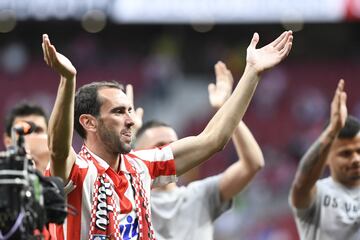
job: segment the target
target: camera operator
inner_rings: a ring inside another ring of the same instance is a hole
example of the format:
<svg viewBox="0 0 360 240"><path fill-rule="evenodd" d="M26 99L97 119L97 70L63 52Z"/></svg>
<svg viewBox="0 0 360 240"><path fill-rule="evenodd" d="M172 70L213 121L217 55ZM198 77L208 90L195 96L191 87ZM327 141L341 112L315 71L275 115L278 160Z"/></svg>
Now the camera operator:
<svg viewBox="0 0 360 240"><path fill-rule="evenodd" d="M7 149L12 143L11 134L11 130L16 124L20 122L27 121L34 123L36 127L34 131L30 134L24 136L25 140L25 146L27 151L35 162L35 168L43 174L47 166L50 158L50 156L47 144L48 134L47 136L48 119L43 108L34 104L22 103L17 105L10 110L6 116L5 121L5 132L3 138L4 144Z"/></svg>
<svg viewBox="0 0 360 240"><path fill-rule="evenodd" d="M12 235L11 239L26 238L31 237L31 239L43 239L48 240L55 239L44 224L50 222L57 222L61 223L66 216L65 205L62 181L59 181L53 178L45 178L41 176L44 172L49 162L50 156L47 144L48 134L47 136L48 119L43 108L38 105L23 102L10 109L5 118L5 132L3 138L5 147L10 151L14 148L14 140L12 135L12 131L20 127L25 123L31 123L31 131L22 135L23 143L30 160L34 163L36 168L39 172L40 176L38 175L42 189L41 195L44 199L43 206L37 204L25 207L25 215L33 214L32 219L40 222L31 224L24 218L16 231ZM13 211L19 213L24 207L24 201L12 201L6 202L2 201L0 207L8 206L10 208L14 208L19 211ZM8 239L4 237L2 231L12 225L11 221L2 220L0 228L0 239ZM12 193L21 197L21 191ZM6 188L6 183L3 187L2 190ZM43 216L45 210L46 217ZM11 235L9 230L7 235ZM7 212L2 214L6 216ZM20 209L17 208L19 203ZM0 170L7 170L1 168ZM9 170L13 170L11 167Z"/></svg>

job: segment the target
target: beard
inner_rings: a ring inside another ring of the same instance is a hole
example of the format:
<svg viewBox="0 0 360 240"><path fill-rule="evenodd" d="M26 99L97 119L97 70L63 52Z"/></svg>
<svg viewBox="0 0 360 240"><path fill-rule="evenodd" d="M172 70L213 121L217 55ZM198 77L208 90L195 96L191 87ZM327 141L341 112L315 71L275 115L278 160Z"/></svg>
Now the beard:
<svg viewBox="0 0 360 240"><path fill-rule="evenodd" d="M360 179L360 175L359 174L356 174L349 176L349 179L352 181L359 181Z"/></svg>
<svg viewBox="0 0 360 240"><path fill-rule="evenodd" d="M118 153L123 154L129 153L131 150L131 145L121 141L119 134L113 130L108 128L101 119L99 119L98 130L99 135L100 139L104 145L108 148L108 150L114 153Z"/></svg>
<svg viewBox="0 0 360 240"><path fill-rule="evenodd" d="M351 180L356 181L360 180L360 176L351 176L350 178Z"/></svg>
<svg viewBox="0 0 360 240"><path fill-rule="evenodd" d="M360 178L360 166L356 164L355 164L351 166L350 169L351 172L349 173L351 173L349 177L350 177L351 181L352 180L358 181Z"/></svg>

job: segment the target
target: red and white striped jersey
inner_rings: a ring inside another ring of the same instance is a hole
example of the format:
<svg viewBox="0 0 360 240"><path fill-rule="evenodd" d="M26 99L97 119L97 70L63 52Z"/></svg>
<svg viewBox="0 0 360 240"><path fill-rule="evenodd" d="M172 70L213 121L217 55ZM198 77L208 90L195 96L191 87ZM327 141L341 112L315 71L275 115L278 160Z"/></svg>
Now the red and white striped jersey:
<svg viewBox="0 0 360 240"><path fill-rule="evenodd" d="M121 158L119 171L114 171L104 160L92 153L84 145L77 157L70 174L68 183L65 188L67 203L72 206L77 210L77 214L73 215L69 214L64 224L60 225L50 224L50 234L61 240L94 239L98 240L107 239L120 239L124 240L139 239L149 239L148 234L151 223L147 223L144 218L148 215L140 215L137 209L145 207L144 200L140 201L136 200L135 189L140 189L134 185L134 176L140 177L141 186L145 195L145 200L149 201L151 187L165 184L176 181L176 174L175 163L172 151L169 146L147 150L135 151L120 156ZM51 172L47 170L47 176ZM147 212L143 208L143 212Z"/></svg>

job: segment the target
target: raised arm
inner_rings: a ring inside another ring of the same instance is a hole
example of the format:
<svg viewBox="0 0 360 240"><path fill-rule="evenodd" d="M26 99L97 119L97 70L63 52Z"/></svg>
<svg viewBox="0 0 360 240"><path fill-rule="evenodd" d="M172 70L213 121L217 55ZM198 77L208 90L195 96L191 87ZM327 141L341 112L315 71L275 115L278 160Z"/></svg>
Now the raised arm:
<svg viewBox="0 0 360 240"><path fill-rule="evenodd" d="M316 182L321 176L325 167L330 147L334 141L341 129L344 125L347 117L346 94L344 91L344 80L340 80L337 87L334 97L331 104L331 110L330 123L315 142L312 145L302 158L298 167L290 192L290 199L294 208L309 208L314 199L316 194Z"/></svg>
<svg viewBox="0 0 360 240"><path fill-rule="evenodd" d="M70 61L64 56L56 51L55 47L51 44L48 36L44 33L42 45L45 62L60 75L60 82L54 107L49 120L48 135L48 144L51 156L51 174L62 178L66 182L76 158L76 155L71 145L72 144L74 113L74 101L76 78L76 70Z"/></svg>
<svg viewBox="0 0 360 240"><path fill-rule="evenodd" d="M245 124L241 121L233 133L232 138L239 160L228 168L223 174L219 183L219 189L222 200L226 201L231 199L245 187L255 175L264 165L264 159L260 148L252 134ZM216 85L212 83L209 86L209 100L212 107L218 109L222 106L231 94L233 83L233 78L231 73L221 61L215 65L216 81Z"/></svg>
<svg viewBox="0 0 360 240"><path fill-rule="evenodd" d="M214 116L203 131L199 135L185 138L170 144L174 154L177 174L180 175L203 162L216 152L222 150L230 138L234 130L242 118L252 97L258 83L262 72L278 64L289 54L292 44L293 35L291 31L286 31L271 43L259 49L255 49L259 39L259 35L255 33L247 50L247 63L242 77L236 87L233 93L230 97Z"/></svg>
<svg viewBox="0 0 360 240"><path fill-rule="evenodd" d="M219 184L220 193L223 201L229 200L245 188L259 170L264 167L264 158L261 150L253 135L244 123L245 122L240 122L237 128L234 132L232 139L234 143L237 153L239 157L239 161L233 164L225 171Z"/></svg>

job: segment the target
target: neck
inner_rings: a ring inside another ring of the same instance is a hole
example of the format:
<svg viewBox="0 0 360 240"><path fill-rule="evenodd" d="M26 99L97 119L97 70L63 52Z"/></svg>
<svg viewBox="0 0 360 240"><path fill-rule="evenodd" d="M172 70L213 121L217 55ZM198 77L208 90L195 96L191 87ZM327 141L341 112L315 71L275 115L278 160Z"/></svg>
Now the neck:
<svg viewBox="0 0 360 240"><path fill-rule="evenodd" d="M161 187L155 188L154 191L171 191L177 188L177 187L176 183L170 183L166 185Z"/></svg>
<svg viewBox="0 0 360 240"><path fill-rule="evenodd" d="M351 188L356 188L360 187L360 179L356 180L347 182L349 183L344 184L346 187Z"/></svg>
<svg viewBox="0 0 360 240"><path fill-rule="evenodd" d="M120 162L119 157L119 153L114 152L110 151L104 146L100 143L99 142L89 141L85 140L85 144L88 149L95 154L108 163L111 168L116 171L119 167Z"/></svg>
<svg viewBox="0 0 360 240"><path fill-rule="evenodd" d="M348 188L356 188L360 187L360 177L358 178L346 181L341 181L333 176L332 175L333 180L344 186Z"/></svg>

